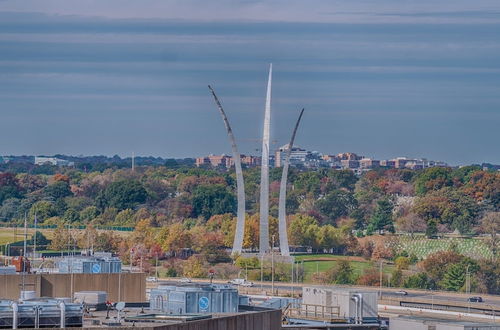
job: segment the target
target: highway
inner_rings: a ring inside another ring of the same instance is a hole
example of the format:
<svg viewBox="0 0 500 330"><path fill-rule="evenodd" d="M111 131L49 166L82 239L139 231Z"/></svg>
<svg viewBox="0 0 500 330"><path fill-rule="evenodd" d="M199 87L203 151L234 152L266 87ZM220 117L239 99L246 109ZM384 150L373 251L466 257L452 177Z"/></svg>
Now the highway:
<svg viewBox="0 0 500 330"><path fill-rule="evenodd" d="M451 292L435 291L430 291L403 289L370 287L360 286L338 286L343 287L356 288L360 290L373 291L381 293L381 300L387 299L390 300L396 298L402 299L415 298L424 299L436 304L444 304L452 302L471 307L483 305L496 310L500 310L500 296L489 295L473 293L469 294ZM304 286L313 286L318 284L296 283L292 284L288 283L275 282L274 287L274 292L277 296L281 293L291 293L292 291L298 294ZM272 294L271 290L273 286L271 282L254 282L254 286L250 288L240 286L240 293L252 293L252 294L265 292L270 295ZM179 285L179 279L171 278L166 279L161 279L155 284L162 285ZM484 299L482 303L467 302L467 299L473 296L480 296ZM203 279L204 280L193 279L193 283L208 284L210 281ZM213 283L227 283L227 281L221 280L214 280ZM406 291L408 295L403 295L397 292L402 290Z"/></svg>

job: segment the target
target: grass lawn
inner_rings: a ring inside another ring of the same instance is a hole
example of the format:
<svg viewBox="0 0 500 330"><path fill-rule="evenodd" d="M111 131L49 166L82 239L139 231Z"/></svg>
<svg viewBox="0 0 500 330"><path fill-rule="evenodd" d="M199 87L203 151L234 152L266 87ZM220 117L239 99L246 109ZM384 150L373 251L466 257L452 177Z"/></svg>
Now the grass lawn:
<svg viewBox="0 0 500 330"><path fill-rule="evenodd" d="M0 228L0 245L3 245L14 242L24 240L24 228L18 226L17 231L13 228ZM36 229L39 231L49 239L51 239L54 231L54 229ZM120 231L113 231L114 234L120 237L126 238L131 235L132 232ZM31 239L34 232L34 228L28 228L27 232L28 234L28 239ZM78 230L79 233L83 233L83 230ZM103 230L97 230L100 232Z"/></svg>
<svg viewBox="0 0 500 330"><path fill-rule="evenodd" d="M428 239L423 236L417 236L413 237L407 236L401 236L399 240L396 242L394 247L399 250L403 250L416 256L421 259L425 258L430 254L440 251L445 251L454 248L460 253L476 259L491 258L493 254L487 244L486 240L477 238L454 238L432 239Z"/></svg>
<svg viewBox="0 0 500 330"><path fill-rule="evenodd" d="M295 256L295 261L304 261L305 277L305 281L311 281L312 275L318 271L323 272L335 266L339 260L348 260L356 275L358 276L363 274L366 269L379 267L378 263L374 263L368 260L362 260L362 258L325 254L312 254L310 255L301 255ZM391 273L394 268L393 265L384 264L383 269L383 273Z"/></svg>
<svg viewBox="0 0 500 330"><path fill-rule="evenodd" d="M12 228L0 228L0 245L4 245L10 243L23 240L24 238L24 229L22 228L18 228L16 233L16 230ZM28 229L28 239L31 239L32 234L33 236L34 231L33 229Z"/></svg>

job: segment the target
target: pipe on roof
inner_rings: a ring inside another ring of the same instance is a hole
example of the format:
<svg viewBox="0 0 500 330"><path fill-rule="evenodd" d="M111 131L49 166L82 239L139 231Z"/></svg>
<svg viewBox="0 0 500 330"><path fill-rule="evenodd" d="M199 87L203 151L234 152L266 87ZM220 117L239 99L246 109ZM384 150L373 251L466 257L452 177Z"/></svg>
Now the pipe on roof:
<svg viewBox="0 0 500 330"><path fill-rule="evenodd" d="M17 329L18 327L18 303L14 301L12 301L10 305L13 311L12 328L13 329Z"/></svg>
<svg viewBox="0 0 500 330"><path fill-rule="evenodd" d="M58 304L58 306L60 310L60 328L65 328L66 310L66 306L64 302L63 301L59 301Z"/></svg>

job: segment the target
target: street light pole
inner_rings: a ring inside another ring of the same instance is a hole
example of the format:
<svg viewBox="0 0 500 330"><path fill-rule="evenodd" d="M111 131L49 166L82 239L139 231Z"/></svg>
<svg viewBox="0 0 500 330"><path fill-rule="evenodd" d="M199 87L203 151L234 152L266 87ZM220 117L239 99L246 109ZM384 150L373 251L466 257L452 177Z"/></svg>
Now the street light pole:
<svg viewBox="0 0 500 330"><path fill-rule="evenodd" d="M469 266L471 265L467 265L466 270L466 290L467 294L470 294L470 281ZM470 314L470 302L468 298L468 314Z"/></svg>
<svg viewBox="0 0 500 330"><path fill-rule="evenodd" d="M381 258L380 263L380 269L379 273L380 271L379 288L379 297L383 296L382 295L382 288L383 282L382 284L383 278L383 274L382 270L383 262Z"/></svg>
<svg viewBox="0 0 500 330"><path fill-rule="evenodd" d="M264 257L262 253L261 258L261 263L260 261L261 270L261 276L260 280L261 286L261 293L263 290L263 265Z"/></svg>
<svg viewBox="0 0 500 330"><path fill-rule="evenodd" d="M156 252L155 269L155 277L158 278L158 252Z"/></svg>
<svg viewBox="0 0 500 330"><path fill-rule="evenodd" d="M274 296L274 247L275 235L272 235L272 241L271 258L272 263L271 267L272 269L271 268L272 275L271 273L272 281L272 293Z"/></svg>

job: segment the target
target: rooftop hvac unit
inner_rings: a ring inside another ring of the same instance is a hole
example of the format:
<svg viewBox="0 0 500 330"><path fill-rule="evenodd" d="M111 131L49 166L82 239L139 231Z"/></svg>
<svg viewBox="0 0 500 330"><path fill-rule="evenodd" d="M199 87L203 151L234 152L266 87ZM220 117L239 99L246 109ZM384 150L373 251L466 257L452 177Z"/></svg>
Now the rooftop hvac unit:
<svg viewBox="0 0 500 330"><path fill-rule="evenodd" d="M229 285L212 285L170 286L162 286L151 290L150 295L150 309L157 310L172 314L201 313L233 313L238 311L239 296L237 289Z"/></svg>
<svg viewBox="0 0 500 330"><path fill-rule="evenodd" d="M82 304L68 303L55 299L34 299L23 301L0 300L0 328L25 328L58 327L62 328L67 327L81 327L83 322L83 308Z"/></svg>

